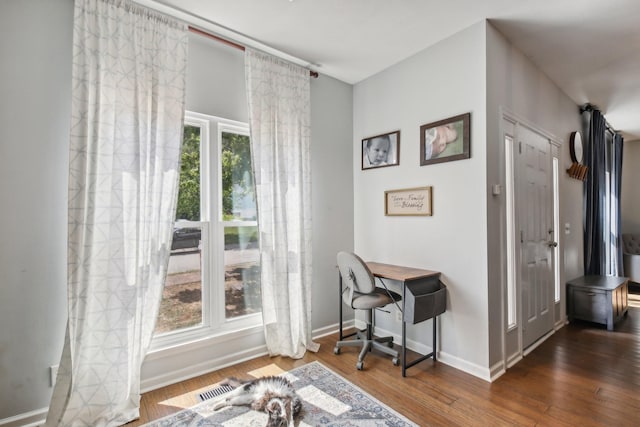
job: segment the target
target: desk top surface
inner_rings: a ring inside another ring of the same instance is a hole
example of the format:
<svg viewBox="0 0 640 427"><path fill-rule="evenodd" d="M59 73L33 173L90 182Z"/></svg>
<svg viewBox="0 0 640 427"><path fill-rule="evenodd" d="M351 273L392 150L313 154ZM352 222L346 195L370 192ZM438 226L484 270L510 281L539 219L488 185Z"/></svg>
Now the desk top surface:
<svg viewBox="0 0 640 427"><path fill-rule="evenodd" d="M433 276L439 276L440 272L423 269L387 264L375 262L365 262L373 274L375 276L388 279L400 281L410 281Z"/></svg>

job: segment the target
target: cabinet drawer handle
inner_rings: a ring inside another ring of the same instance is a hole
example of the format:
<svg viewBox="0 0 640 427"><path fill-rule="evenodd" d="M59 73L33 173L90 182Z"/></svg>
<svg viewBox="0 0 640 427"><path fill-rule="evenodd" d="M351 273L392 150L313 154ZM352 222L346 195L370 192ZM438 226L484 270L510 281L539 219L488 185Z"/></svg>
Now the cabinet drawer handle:
<svg viewBox="0 0 640 427"><path fill-rule="evenodd" d="M586 294L589 296L596 296L596 293L591 292Z"/></svg>

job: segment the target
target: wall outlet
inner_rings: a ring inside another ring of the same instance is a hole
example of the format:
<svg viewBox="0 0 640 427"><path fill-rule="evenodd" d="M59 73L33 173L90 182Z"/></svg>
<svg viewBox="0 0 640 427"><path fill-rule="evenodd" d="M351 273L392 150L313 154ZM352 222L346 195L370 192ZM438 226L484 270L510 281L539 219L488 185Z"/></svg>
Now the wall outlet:
<svg viewBox="0 0 640 427"><path fill-rule="evenodd" d="M50 366L50 385L52 388L55 384L57 376L59 365L54 365L56 366Z"/></svg>
<svg viewBox="0 0 640 427"><path fill-rule="evenodd" d="M395 313L395 317L397 322L402 322L402 311L398 309L396 309Z"/></svg>

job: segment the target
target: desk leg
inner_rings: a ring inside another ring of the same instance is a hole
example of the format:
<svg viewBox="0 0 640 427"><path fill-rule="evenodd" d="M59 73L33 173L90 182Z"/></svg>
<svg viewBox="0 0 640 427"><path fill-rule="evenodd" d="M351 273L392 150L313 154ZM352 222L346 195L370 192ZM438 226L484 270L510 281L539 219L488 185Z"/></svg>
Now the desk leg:
<svg viewBox="0 0 640 427"><path fill-rule="evenodd" d="M435 362L436 360L436 352L437 338L436 340L437 334L437 327L436 329L437 316L433 316L433 338L432 357Z"/></svg>
<svg viewBox="0 0 640 427"><path fill-rule="evenodd" d="M339 308L339 340L337 341L342 341L344 337L343 336L343 320L342 299L342 280L340 272L338 272L339 279L338 282L338 286Z"/></svg>
<svg viewBox="0 0 640 427"><path fill-rule="evenodd" d="M402 319L402 376L406 378L406 371L407 367L406 364L407 360L406 347L406 322L404 316L405 311L406 291L406 286L403 282L402 291L402 314L403 318Z"/></svg>

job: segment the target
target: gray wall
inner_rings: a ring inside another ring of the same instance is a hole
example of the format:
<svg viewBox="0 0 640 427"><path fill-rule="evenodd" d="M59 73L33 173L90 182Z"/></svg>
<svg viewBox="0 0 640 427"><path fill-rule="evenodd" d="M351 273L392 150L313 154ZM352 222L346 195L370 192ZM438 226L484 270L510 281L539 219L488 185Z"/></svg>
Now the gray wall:
<svg viewBox="0 0 640 427"><path fill-rule="evenodd" d="M4 0L0 5L0 201L0 326L0 419L48 406L51 392L48 367L59 363L66 321L66 259L68 143L71 97L72 0Z"/></svg>
<svg viewBox="0 0 640 427"><path fill-rule="evenodd" d="M313 281L314 285L312 322L314 331L336 323L338 318L337 296L332 292L337 280L335 256L339 250L353 250L353 187L351 138L353 126L352 113L352 86L321 74L317 79L311 79L311 133L313 227ZM187 110L244 122L248 121L244 74L244 57L243 52L194 34L190 38L187 86Z"/></svg>
<svg viewBox="0 0 640 427"><path fill-rule="evenodd" d="M565 142L571 131L580 129L580 119L576 105L528 59L487 22L481 22L356 85L354 89L354 248L366 259L443 271L450 301L441 323L441 361L486 379L497 373L506 356L517 351L517 340L504 342L503 291L504 287L504 197L493 197L491 187L498 183L504 188L504 147L500 133L500 112L503 108ZM471 159L420 167L419 158L419 125L471 111ZM568 177L564 170L570 166L567 143L560 148L560 221L563 232L565 223L570 224L571 233L560 235L561 265L561 283L579 273L582 267L582 183ZM383 213L384 190L422 186L433 185L433 218L386 218ZM397 129L401 131L400 166L361 171L360 166L360 139ZM415 346L429 340L428 323L410 328L409 337ZM399 326L382 313L376 326L395 333ZM562 301L556 305L555 319L561 324L565 317L563 292Z"/></svg>
<svg viewBox="0 0 640 427"><path fill-rule="evenodd" d="M330 325L337 325L339 316L338 308L336 254L342 250L353 251L354 220L353 205L354 193L352 168L353 92L352 86L321 74L318 79L312 79L311 90L312 105L311 114L312 133L311 137L313 226L313 278L312 323L315 331ZM347 313L346 318L354 317Z"/></svg>
<svg viewBox="0 0 640 427"><path fill-rule="evenodd" d="M353 163L354 183L355 249L364 259L368 260L440 271L448 290L447 311L440 317L440 361L488 379L487 278L487 247L485 178L486 174L485 59L485 24L480 22L356 85L354 89L354 108ZM420 125L471 112L471 158L420 167ZM384 191L412 187L433 186L433 217L401 217L384 215ZM400 129L400 162L398 166L361 170L361 139ZM431 321L408 327L408 336L412 347L423 351L431 349ZM401 324L382 312L376 314L376 327L400 334Z"/></svg>
<svg viewBox="0 0 640 427"><path fill-rule="evenodd" d="M190 34L187 71L187 82L186 109L190 111L242 122L248 122L248 112L244 73L244 54L241 50L229 47L218 42L195 34Z"/></svg>
<svg viewBox="0 0 640 427"><path fill-rule="evenodd" d="M505 108L512 113L563 141L560 151L560 221L562 232L560 237L561 263L561 282L581 274L582 266L582 182L568 177L565 171L571 164L568 145L570 133L581 128L578 106L566 95L526 57L509 43L494 27L488 24L487 29L487 178L488 239L489 247L489 300L490 366L501 362L504 356L502 339L505 328L502 305L502 297L505 251L503 238L505 229L504 218L501 213L504 209L504 197L492 197L490 191L491 185L500 183L504 189L504 146L500 132L500 108ZM517 351L517 330L512 330L505 345L507 357ZM562 299L556 308L556 321L564 320L564 286L562 286ZM570 223L571 234L564 234L564 223Z"/></svg>
<svg viewBox="0 0 640 427"><path fill-rule="evenodd" d="M640 184L640 166L640 141L624 141L623 156L623 172L621 188L621 210L622 222L621 227L623 233L640 233Z"/></svg>
<svg viewBox="0 0 640 427"><path fill-rule="evenodd" d="M315 331L330 331L337 322L335 252L354 248L367 259L441 270L449 289L450 303L441 325L443 361L486 378L490 367L503 357L500 297L499 244L501 223L492 220L500 205L488 193L491 184L500 182L499 106L503 106L565 140L580 126L576 106L532 64L489 25L481 22L361 83L354 87L325 76L312 80L312 151L314 240L313 327ZM0 212L0 407L0 419L47 407L50 395L48 367L59 362L66 318L66 217L72 21L72 0L4 0L0 6L0 194L3 208ZM242 53L194 36L190 46L187 103L190 110L246 122ZM419 167L419 125L469 111L472 115L472 159ZM582 184L561 173L561 223L571 223L571 234L563 236L563 281L582 272ZM426 218L384 217L383 212L383 190L432 185L434 189L434 216ZM360 169L360 140L371 135L401 129L400 166L364 171ZM623 184L623 231L639 231L636 165L640 149L626 142ZM414 342L429 342L430 332L427 324L409 332ZM379 325L397 333L398 324L381 313ZM561 169L569 167L568 143L561 148ZM442 67L453 59L464 66Z"/></svg>
<svg viewBox="0 0 640 427"><path fill-rule="evenodd" d="M34 411L43 416L52 392L49 382L49 366L59 364L66 321L66 253L68 144L71 91L71 61L73 0L3 0L0 4L0 194L2 205L0 212L0 381L0 420ZM353 247L353 179L351 167L352 86L321 75L312 81L312 147L314 240L313 311L313 329L322 332L337 328L335 253L340 249ZM190 110L240 121L247 121L242 52L193 36L190 40L187 103ZM225 344L203 349L203 353L211 358L214 351L226 352Z"/></svg>

